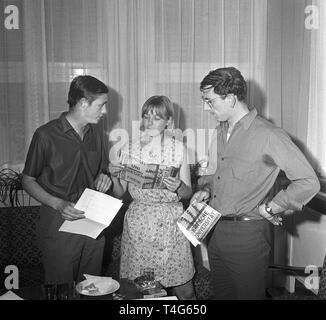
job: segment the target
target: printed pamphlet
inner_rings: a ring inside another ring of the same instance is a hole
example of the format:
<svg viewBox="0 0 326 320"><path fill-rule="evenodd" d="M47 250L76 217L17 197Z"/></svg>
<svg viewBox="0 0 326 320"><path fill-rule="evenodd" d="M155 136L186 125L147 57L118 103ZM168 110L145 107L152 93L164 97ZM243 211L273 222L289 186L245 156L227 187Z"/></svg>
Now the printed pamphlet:
<svg viewBox="0 0 326 320"><path fill-rule="evenodd" d="M195 199L190 205L178 220L177 224L180 229L192 244L196 246L201 243L203 239L204 239L220 218L222 214L203 202L197 202Z"/></svg>

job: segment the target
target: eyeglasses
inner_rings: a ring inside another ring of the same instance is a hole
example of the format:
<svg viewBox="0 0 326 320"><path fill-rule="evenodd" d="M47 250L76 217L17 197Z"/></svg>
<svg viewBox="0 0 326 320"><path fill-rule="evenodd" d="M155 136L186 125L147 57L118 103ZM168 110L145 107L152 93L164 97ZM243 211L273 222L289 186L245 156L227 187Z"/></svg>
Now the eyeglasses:
<svg viewBox="0 0 326 320"><path fill-rule="evenodd" d="M203 102L208 104L211 105L213 101L217 99L219 97L217 97L210 99L202 97Z"/></svg>
<svg viewBox="0 0 326 320"><path fill-rule="evenodd" d="M213 100L214 101L219 97L212 98L210 99L202 97L202 98L204 109L205 110L213 109L212 102L213 104ZM207 107L208 105L208 109Z"/></svg>

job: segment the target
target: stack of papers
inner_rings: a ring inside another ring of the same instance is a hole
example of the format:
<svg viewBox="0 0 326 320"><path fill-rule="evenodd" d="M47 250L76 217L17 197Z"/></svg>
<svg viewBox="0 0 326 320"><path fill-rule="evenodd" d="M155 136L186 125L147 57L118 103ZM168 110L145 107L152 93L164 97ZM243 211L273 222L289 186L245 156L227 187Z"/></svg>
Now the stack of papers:
<svg viewBox="0 0 326 320"><path fill-rule="evenodd" d="M90 237L96 239L101 232L107 227L108 227L117 213L120 209L122 205L122 201L106 194L90 189L86 188L78 201L75 206L76 209L80 210L85 212L85 218L77 220L71 221L66 220L59 229L59 231L68 232L72 233L85 235Z"/></svg>
<svg viewBox="0 0 326 320"><path fill-rule="evenodd" d="M101 281L107 281L108 279L112 279L112 277L108 277L96 276L87 274L83 274L83 276L87 279L85 280Z"/></svg>
<svg viewBox="0 0 326 320"><path fill-rule="evenodd" d="M93 276L93 275L84 274L85 280L77 284L76 289L78 292L85 295L94 296L106 295L114 292L120 288L120 283L110 277Z"/></svg>
<svg viewBox="0 0 326 320"><path fill-rule="evenodd" d="M177 300L179 299L175 296L164 296L166 297L160 297L150 298L136 299L132 299L135 300Z"/></svg>

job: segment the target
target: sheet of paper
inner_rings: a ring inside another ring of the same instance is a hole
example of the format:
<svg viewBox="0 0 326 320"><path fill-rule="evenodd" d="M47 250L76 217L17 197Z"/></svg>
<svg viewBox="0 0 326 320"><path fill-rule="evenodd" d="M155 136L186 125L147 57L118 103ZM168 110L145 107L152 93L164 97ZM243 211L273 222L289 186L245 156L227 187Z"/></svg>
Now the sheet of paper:
<svg viewBox="0 0 326 320"><path fill-rule="evenodd" d="M25 300L23 299L13 292L9 290L9 291L1 296L0 295L0 300Z"/></svg>
<svg viewBox="0 0 326 320"><path fill-rule="evenodd" d="M78 201L75 206L76 209L81 210L85 212L85 217L92 220L105 225L109 225L122 205L122 201L111 196L97 191L86 188L82 195Z"/></svg>
<svg viewBox="0 0 326 320"><path fill-rule="evenodd" d="M59 229L61 231L73 233L86 235L95 239L107 226L109 226L115 216L120 209L122 205L122 201L106 194L93 190L86 188L78 201L74 207L85 212L85 219L81 219L73 221L65 221Z"/></svg>
<svg viewBox="0 0 326 320"><path fill-rule="evenodd" d="M175 296L164 296L166 297L161 297L149 298L133 299L134 300L177 300L179 299Z"/></svg>
<svg viewBox="0 0 326 320"><path fill-rule="evenodd" d="M84 276L86 280L90 280L105 281L112 280L112 277L108 277L96 276L87 274L83 274L83 276Z"/></svg>
<svg viewBox="0 0 326 320"><path fill-rule="evenodd" d="M81 219L73 221L65 221L62 225L59 230L60 231L68 232L78 234L82 234L90 237L96 239L98 236L107 226L99 223L95 221L85 218L86 219Z"/></svg>

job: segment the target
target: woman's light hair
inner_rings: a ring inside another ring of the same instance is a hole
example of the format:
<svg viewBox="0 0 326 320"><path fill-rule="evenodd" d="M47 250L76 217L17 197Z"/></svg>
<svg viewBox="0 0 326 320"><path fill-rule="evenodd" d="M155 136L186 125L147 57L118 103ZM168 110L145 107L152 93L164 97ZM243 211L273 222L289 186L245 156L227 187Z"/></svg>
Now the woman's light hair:
<svg viewBox="0 0 326 320"><path fill-rule="evenodd" d="M142 108L141 116L142 118L147 114L151 112L156 112L154 113L163 119L168 120L173 117L173 105L169 98L165 96L152 96L145 102Z"/></svg>

